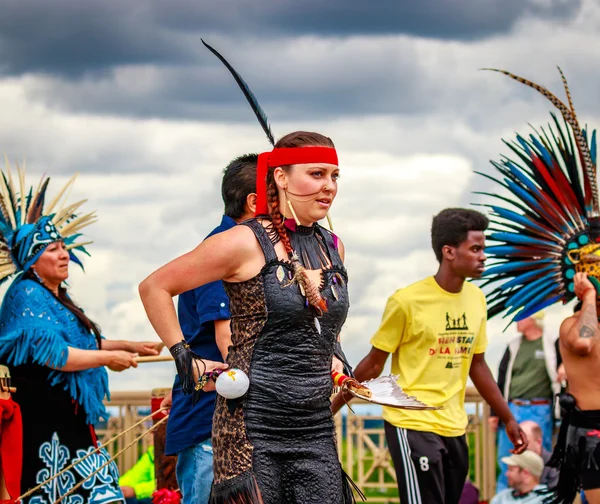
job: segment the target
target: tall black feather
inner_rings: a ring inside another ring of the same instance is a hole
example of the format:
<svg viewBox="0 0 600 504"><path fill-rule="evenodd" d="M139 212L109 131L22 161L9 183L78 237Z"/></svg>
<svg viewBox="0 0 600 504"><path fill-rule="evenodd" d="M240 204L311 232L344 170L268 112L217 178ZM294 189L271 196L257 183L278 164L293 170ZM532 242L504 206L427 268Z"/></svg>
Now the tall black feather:
<svg viewBox="0 0 600 504"><path fill-rule="evenodd" d="M258 102L255 96L250 89L248 85L239 74L220 53L201 39L204 46L212 52L225 66L230 72L239 86L255 114L259 123L262 127L271 145L276 144L270 127L267 116Z"/></svg>

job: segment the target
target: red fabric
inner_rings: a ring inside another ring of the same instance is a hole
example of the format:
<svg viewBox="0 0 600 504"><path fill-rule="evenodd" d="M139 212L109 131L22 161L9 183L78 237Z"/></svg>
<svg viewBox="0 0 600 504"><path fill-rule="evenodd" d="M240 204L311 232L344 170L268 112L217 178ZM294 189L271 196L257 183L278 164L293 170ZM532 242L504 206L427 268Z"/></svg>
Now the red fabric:
<svg viewBox="0 0 600 504"><path fill-rule="evenodd" d="M255 216L260 215L268 214L266 178L269 168L274 167L296 164L321 163L331 164L338 166L338 160L335 148L325 147L310 146L306 147L286 148L278 148L274 149L270 152L263 153L258 156L256 187L257 200L256 207Z"/></svg>
<svg viewBox="0 0 600 504"><path fill-rule="evenodd" d="M152 500L153 504L180 504L182 499L178 490L172 490L165 488L161 489L157 490L152 494Z"/></svg>
<svg viewBox="0 0 600 504"><path fill-rule="evenodd" d="M11 399L0 399L0 463L4 476L6 488L11 498L15 499L21 495L20 486L23 459L22 446L23 433L22 430L22 420L19 406Z"/></svg>
<svg viewBox="0 0 600 504"><path fill-rule="evenodd" d="M164 397L152 397L151 400L151 413L154 413L158 411L162 402L164 399ZM167 414L167 410L164 410L160 412L153 415L153 420L160 420L166 416Z"/></svg>
<svg viewBox="0 0 600 504"><path fill-rule="evenodd" d="M98 448L98 440L97 435L95 431L94 426L91 424L89 424L90 434L92 439L92 443L94 447L94 448Z"/></svg>

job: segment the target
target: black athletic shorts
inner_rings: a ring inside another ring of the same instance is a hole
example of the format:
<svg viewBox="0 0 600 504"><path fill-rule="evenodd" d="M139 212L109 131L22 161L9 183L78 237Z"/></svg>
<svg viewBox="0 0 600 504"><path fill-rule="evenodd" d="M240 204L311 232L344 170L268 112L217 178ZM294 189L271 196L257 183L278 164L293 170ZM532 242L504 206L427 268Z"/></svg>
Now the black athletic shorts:
<svg viewBox="0 0 600 504"><path fill-rule="evenodd" d="M567 433L567 451L569 454L569 462L575 466L583 490L592 490L600 488L600 424L598 429L591 429L587 427L578 427L570 424Z"/></svg>
<svg viewBox="0 0 600 504"><path fill-rule="evenodd" d="M464 435L456 437L445 437L432 433L398 428L386 421L384 425L387 443L394 464L397 480L401 504L458 504L460 499L468 472L468 448Z"/></svg>

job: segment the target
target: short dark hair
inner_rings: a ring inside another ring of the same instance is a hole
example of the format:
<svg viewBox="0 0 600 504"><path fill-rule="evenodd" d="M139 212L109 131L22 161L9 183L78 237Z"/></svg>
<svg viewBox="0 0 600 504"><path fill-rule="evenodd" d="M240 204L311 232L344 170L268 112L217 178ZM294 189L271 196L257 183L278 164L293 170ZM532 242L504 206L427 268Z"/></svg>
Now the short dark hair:
<svg viewBox="0 0 600 504"><path fill-rule="evenodd" d="M258 154L246 154L236 158L230 162L224 170L221 189L222 196L225 206L224 214L234 219L238 219L244 215L247 196L256 192L256 167L258 158Z"/></svg>
<svg viewBox="0 0 600 504"><path fill-rule="evenodd" d="M483 214L474 210L462 208L447 208L438 213L432 220L431 234L432 246L437 259L441 264L443 256L442 251L443 247L447 245L457 247L468 238L468 231L485 231L489 224L489 219Z"/></svg>

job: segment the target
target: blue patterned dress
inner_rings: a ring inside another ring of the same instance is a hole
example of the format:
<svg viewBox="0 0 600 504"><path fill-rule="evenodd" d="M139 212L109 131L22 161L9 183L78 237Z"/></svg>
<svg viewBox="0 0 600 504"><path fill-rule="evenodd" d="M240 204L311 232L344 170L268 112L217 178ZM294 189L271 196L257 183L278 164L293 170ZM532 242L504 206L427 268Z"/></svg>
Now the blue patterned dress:
<svg viewBox="0 0 600 504"><path fill-rule="evenodd" d="M97 442L93 426L99 419L108 417L102 400L109 395L107 372L103 367L73 372L58 371L66 364L69 347L92 350L97 349L96 338L51 292L34 280L21 276L16 279L7 291L0 309L0 362L9 365L17 391L13 397L21 408L23 420L23 472L21 487L23 492L46 480L96 448ZM93 475L109 458L108 453L103 449L48 484L25 500L25 504L50 504L85 479L82 485L61 502L65 504L100 504L125 501L118 485L118 469L113 461Z"/></svg>

